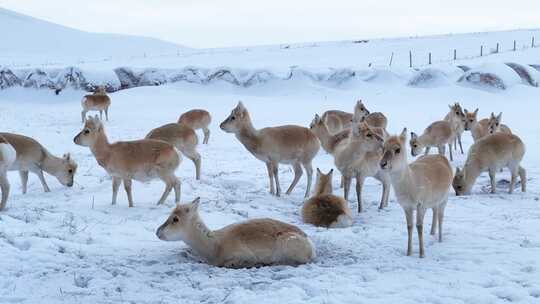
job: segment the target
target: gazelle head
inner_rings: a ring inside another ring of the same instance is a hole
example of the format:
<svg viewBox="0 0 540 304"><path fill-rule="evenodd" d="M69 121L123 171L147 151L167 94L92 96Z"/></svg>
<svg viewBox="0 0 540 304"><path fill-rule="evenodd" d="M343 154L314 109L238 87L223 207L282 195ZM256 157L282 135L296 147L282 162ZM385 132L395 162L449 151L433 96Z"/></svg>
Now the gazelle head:
<svg viewBox="0 0 540 304"><path fill-rule="evenodd" d="M224 131L228 133L238 133L245 125L250 123L250 118L249 113L241 101L240 101L236 107L232 110L230 115L220 124L220 128Z"/></svg>
<svg viewBox="0 0 540 304"><path fill-rule="evenodd" d="M104 86L97 86L94 91L94 94L106 94L106 90Z"/></svg>
<svg viewBox="0 0 540 304"><path fill-rule="evenodd" d="M454 105L449 105L450 113L455 116L458 117L463 117L465 116L461 106L457 101Z"/></svg>
<svg viewBox="0 0 540 304"><path fill-rule="evenodd" d="M200 200L200 197L198 197L190 203L184 204L177 204L165 222L157 229L156 234L160 240L169 241L177 241L184 240L186 235L189 233L189 229L193 226L198 219L198 208Z"/></svg>
<svg viewBox="0 0 540 304"><path fill-rule="evenodd" d="M502 116L502 112L500 112L496 117L493 112L492 112L488 121L488 128L489 134L492 134L498 132L500 129L501 122Z"/></svg>
<svg viewBox="0 0 540 304"><path fill-rule="evenodd" d="M78 145L85 146L92 146L95 142L97 138L99 133L103 130L103 126L100 120L97 115L93 117L89 116L86 120L84 125L82 131L77 134L74 138L74 143Z"/></svg>
<svg viewBox="0 0 540 304"><path fill-rule="evenodd" d="M363 121L364 117L370 114L369 110L366 108L362 101L363 100L358 100L354 108L353 122L359 123L359 122Z"/></svg>
<svg viewBox="0 0 540 304"><path fill-rule="evenodd" d="M463 170L458 167L457 166L452 184L456 194L456 196L468 194L468 191L465 179L464 170Z"/></svg>
<svg viewBox="0 0 540 304"><path fill-rule="evenodd" d="M332 185L333 169L332 169L326 174L322 173L319 168L317 168L317 172L315 189L315 193L316 195L325 194L332 194Z"/></svg>
<svg viewBox="0 0 540 304"><path fill-rule="evenodd" d="M411 138L409 142L411 149L411 154L413 157L418 155L421 154L424 147L424 145L419 141L417 133L411 132Z"/></svg>
<svg viewBox="0 0 540 304"><path fill-rule="evenodd" d="M321 128L325 127L325 123L324 122L318 114L315 114L315 116L311 123L310 124L310 129L314 132L315 132Z"/></svg>
<svg viewBox="0 0 540 304"><path fill-rule="evenodd" d="M478 107L474 112L470 112L466 109L464 109L465 118L465 122L464 129L467 130L472 130L473 127L477 122Z"/></svg>
<svg viewBox="0 0 540 304"><path fill-rule="evenodd" d="M406 148L407 130L405 127L402 132L399 136L392 136L387 139L384 144L383 149L383 156L380 162L381 169L391 171L398 170L407 165Z"/></svg>
<svg viewBox="0 0 540 304"><path fill-rule="evenodd" d="M351 132L350 141L362 141L362 146L369 150L373 150L382 148L384 140L381 136L374 132L372 128L365 122L359 123L353 123L351 127Z"/></svg>
<svg viewBox="0 0 540 304"><path fill-rule="evenodd" d="M74 178L77 168L77 164L71 157L70 153L63 154L62 160L54 175L61 184L68 187L72 187L74 183Z"/></svg>

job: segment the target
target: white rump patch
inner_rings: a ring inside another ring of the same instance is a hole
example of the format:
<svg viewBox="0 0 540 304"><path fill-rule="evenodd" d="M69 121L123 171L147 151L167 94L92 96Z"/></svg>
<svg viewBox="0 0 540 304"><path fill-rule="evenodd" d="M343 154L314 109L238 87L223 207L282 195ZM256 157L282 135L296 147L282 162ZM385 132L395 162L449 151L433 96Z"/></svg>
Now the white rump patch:
<svg viewBox="0 0 540 304"><path fill-rule="evenodd" d="M4 162L5 165L9 167L10 166L15 162L16 158L16 151L11 144L1 143L0 146L0 154L2 154L2 158Z"/></svg>

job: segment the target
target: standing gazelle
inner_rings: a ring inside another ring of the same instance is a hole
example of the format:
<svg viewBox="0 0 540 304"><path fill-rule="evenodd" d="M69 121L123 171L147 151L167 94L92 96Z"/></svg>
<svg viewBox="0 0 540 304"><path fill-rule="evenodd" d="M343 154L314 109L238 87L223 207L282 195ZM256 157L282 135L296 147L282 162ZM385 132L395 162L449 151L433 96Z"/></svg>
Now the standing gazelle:
<svg viewBox="0 0 540 304"><path fill-rule="evenodd" d="M526 170L520 166L521 161L525 153L525 146L519 137L512 134L498 132L478 139L469 149L468 156L463 169L456 168L456 174L454 178L453 185L456 195L470 194L473 185L477 178L484 171L488 171L491 183L491 193L495 193L496 188L495 173L506 166L511 172L511 180L509 186L509 194L513 192L517 176L520 176L521 186L522 192L526 191Z"/></svg>
<svg viewBox="0 0 540 304"><path fill-rule="evenodd" d="M0 189L2 193L0 203L0 211L4 209L6 205L9 196L10 186L9 182L7 178L7 172L10 166L15 162L16 156L16 152L14 148L4 137L0 135Z"/></svg>
<svg viewBox="0 0 540 304"><path fill-rule="evenodd" d="M112 204L116 204L117 195L119 186L123 181L129 204L129 207L133 207L133 203L131 190L132 180L147 181L158 178L162 180L166 185L165 191L159 200L158 205L163 203L173 188L175 192L175 202L180 202L180 181L175 175L175 171L178 167L181 160L179 155L175 148L169 143L159 140L146 139L134 141L128 141L118 142L110 144L106 135L104 127L99 118L96 116L87 119L82 130L74 139L75 144L89 147L96 159L99 165L104 168L112 178L113 182L113 187Z"/></svg>
<svg viewBox="0 0 540 304"><path fill-rule="evenodd" d="M178 122L179 124L183 124L195 130L202 129L204 134L203 144L208 144L209 139L210 135L210 131L208 127L211 122L211 116L209 112L205 110L201 109L194 109L184 113L179 117Z"/></svg>
<svg viewBox="0 0 540 304"><path fill-rule="evenodd" d="M462 155L464 153L462 145L462 135L465 129L465 124L466 122L465 115L460 104L457 102L453 105L449 105L450 112L445 116L444 120L450 123L454 132L455 136L453 146L454 144L454 150L457 150L457 146L459 143L460 150Z"/></svg>
<svg viewBox="0 0 540 304"><path fill-rule="evenodd" d="M104 88L99 86L93 94L89 94L84 96L81 102L82 107L81 116L82 122L84 123L86 115L88 111L99 111L100 115L100 119L102 119L103 110L105 113L106 119L108 122L108 110L111 104L111 101Z"/></svg>
<svg viewBox="0 0 540 304"><path fill-rule="evenodd" d="M434 122L428 126L420 136L413 132L411 132L410 144L412 157L418 155L425 147L425 155L429 154L431 147L437 147L440 155L444 155L446 150L446 146L448 143L449 149L450 160L453 161L453 157L452 146L454 141L455 135L454 131L450 122L444 120Z"/></svg>
<svg viewBox="0 0 540 304"><path fill-rule="evenodd" d="M419 240L419 256L424 258L423 233L423 222L425 213L427 208L433 208L433 218L431 234L435 234L437 223L439 230L439 242L442 242L442 228L444 212L453 175L451 167L446 157L439 155L423 155L409 165L407 161L406 144L407 129L404 129L401 135L388 138L384 143L383 156L380 162L381 169L389 172L392 185L399 204L401 205L405 212L408 232L408 238L407 255L412 255L412 235L414 222L413 215L416 209L416 224Z"/></svg>
<svg viewBox="0 0 540 304"><path fill-rule="evenodd" d="M371 113L365 106L362 101L363 100L358 100L354 108L354 112L353 119L354 122L359 123L365 121L369 126L374 127L381 128L385 130L387 126L387 118L383 113L379 112L375 112Z"/></svg>
<svg viewBox="0 0 540 304"><path fill-rule="evenodd" d="M154 129L147 134L145 138L148 139L162 140L171 144L183 154L194 162L196 173L196 179L200 180L201 161L201 157L196 149L198 142L198 138L193 129L185 125L176 123L170 123Z"/></svg>
<svg viewBox="0 0 540 304"><path fill-rule="evenodd" d="M205 260L208 264L220 267L238 268L274 265L296 265L308 263L315 258L315 251L311 242L305 233L297 227L283 222L271 219L254 219L229 225L217 230L210 230L201 219L198 211L200 198L196 198L193 202L186 204L178 204L164 223L157 229L156 234L159 239L167 241L183 241Z"/></svg>
<svg viewBox="0 0 540 304"><path fill-rule="evenodd" d="M72 187L74 183L74 179L77 168L77 164L71 157L69 153L64 154L63 157L58 157L49 152L45 147L33 138L22 135L10 133L0 133L16 150L16 161L7 169L11 171L18 171L21 179L22 189L24 195L27 191L27 187L29 171L37 175L45 192L49 192L50 190L45 179L44 172L54 176L63 186Z"/></svg>
<svg viewBox="0 0 540 304"><path fill-rule="evenodd" d="M269 127L258 130L253 127L250 116L248 111L240 101L237 106L233 109L229 117L220 124L220 128L228 133L234 133L236 137L244 146L249 151L258 159L266 163L270 184L270 193L280 196L281 192L278 175L278 167L280 163L293 165L295 175L291 184L286 193L290 194L298 182L302 174L302 165L307 172L307 184L305 198L309 196L312 180L312 161L319 150L320 144L316 136L308 129L304 127L292 125L287 125L275 127Z"/></svg>

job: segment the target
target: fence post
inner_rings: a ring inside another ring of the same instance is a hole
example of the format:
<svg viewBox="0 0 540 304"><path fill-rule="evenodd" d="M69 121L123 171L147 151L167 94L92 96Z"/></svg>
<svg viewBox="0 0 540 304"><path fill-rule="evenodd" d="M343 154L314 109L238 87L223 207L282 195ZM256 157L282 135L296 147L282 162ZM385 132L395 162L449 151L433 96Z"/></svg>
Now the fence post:
<svg viewBox="0 0 540 304"><path fill-rule="evenodd" d="M391 54L390 63L389 61L389 66L393 65L392 64L394 53L393 51Z"/></svg>
<svg viewBox="0 0 540 304"><path fill-rule="evenodd" d="M516 40L514 40L513 43L513 51L516 51Z"/></svg>
<svg viewBox="0 0 540 304"><path fill-rule="evenodd" d="M409 65L411 69L412 67L412 51L409 51L409 59L410 65Z"/></svg>
<svg viewBox="0 0 540 304"><path fill-rule="evenodd" d="M534 48L535 46L535 37L533 36L532 38L531 47Z"/></svg>
<svg viewBox="0 0 540 304"><path fill-rule="evenodd" d="M496 44L496 49L495 53L499 53L499 43Z"/></svg>
<svg viewBox="0 0 540 304"><path fill-rule="evenodd" d="M481 45L480 50L480 57L484 56L483 55L483 45Z"/></svg>
<svg viewBox="0 0 540 304"><path fill-rule="evenodd" d="M428 63L430 66L432 63L432 56L431 52L429 52L429 56Z"/></svg>
<svg viewBox="0 0 540 304"><path fill-rule="evenodd" d="M453 58L454 61L457 60L457 51L458 50L454 49L454 53Z"/></svg>

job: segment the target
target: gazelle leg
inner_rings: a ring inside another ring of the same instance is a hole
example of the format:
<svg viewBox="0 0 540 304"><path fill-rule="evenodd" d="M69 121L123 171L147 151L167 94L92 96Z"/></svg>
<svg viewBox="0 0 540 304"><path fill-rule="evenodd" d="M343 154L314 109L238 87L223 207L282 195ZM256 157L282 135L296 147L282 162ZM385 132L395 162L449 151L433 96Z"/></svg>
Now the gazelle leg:
<svg viewBox="0 0 540 304"><path fill-rule="evenodd" d="M491 185L491 192L492 194L496 193L496 180L495 176L496 174L496 169L494 168L489 168L489 174Z"/></svg>
<svg viewBox="0 0 540 304"><path fill-rule="evenodd" d="M416 225L418 234L419 244L419 257L422 258L425 256L424 253L423 231L423 222L425 214L426 209L421 206L417 206L417 218Z"/></svg>
<svg viewBox="0 0 540 304"><path fill-rule="evenodd" d="M125 190L127 195L129 207L133 207L132 190L132 180L130 179L124 179L123 181Z"/></svg>
<svg viewBox="0 0 540 304"><path fill-rule="evenodd" d="M25 194L26 194L27 190L28 177L29 173L28 171L19 171L20 179L21 177L22 193Z"/></svg>
<svg viewBox="0 0 540 304"><path fill-rule="evenodd" d="M312 182L313 172L313 168L311 162L306 162L308 163L304 163L303 166L306 172L307 178L307 184L306 188L305 197L306 198L309 196L311 188Z"/></svg>
<svg viewBox="0 0 540 304"><path fill-rule="evenodd" d="M268 174L270 185L270 194L274 195L275 193L274 183L273 172L272 164L270 162L266 162L266 163Z"/></svg>
<svg viewBox="0 0 540 304"><path fill-rule="evenodd" d="M121 179L117 177L113 177L112 184L112 192L113 190L112 197L112 205L115 205L117 201L117 196L120 185L122 180Z"/></svg>
<svg viewBox="0 0 540 304"><path fill-rule="evenodd" d="M412 254L412 239L413 227L414 223L413 212L414 211L411 207L410 209L404 209L407 225L408 238L407 249L407 256L411 256Z"/></svg>
<svg viewBox="0 0 540 304"><path fill-rule="evenodd" d="M301 165L299 164L301 163L295 163L294 165L293 163L294 176L293 180L286 192L286 194L290 194L298 182L302 175L303 174Z"/></svg>

